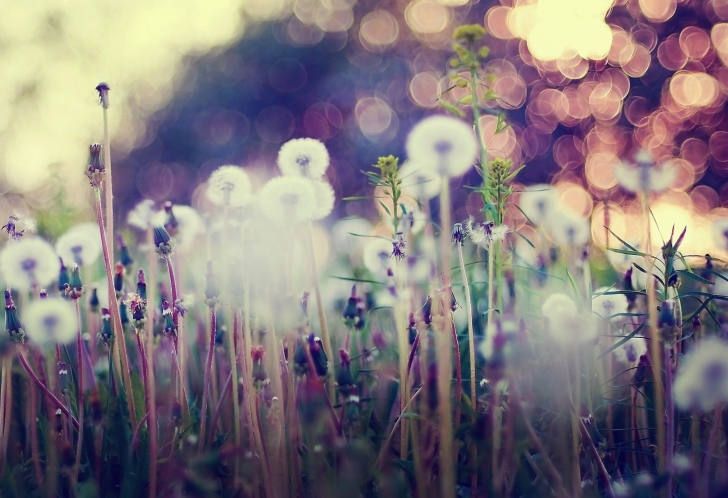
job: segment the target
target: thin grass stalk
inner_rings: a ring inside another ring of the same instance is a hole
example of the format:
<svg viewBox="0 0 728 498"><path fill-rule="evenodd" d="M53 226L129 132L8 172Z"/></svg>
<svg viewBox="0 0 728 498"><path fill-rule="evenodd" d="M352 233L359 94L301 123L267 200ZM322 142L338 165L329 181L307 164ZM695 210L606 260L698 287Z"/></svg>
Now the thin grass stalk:
<svg viewBox="0 0 728 498"><path fill-rule="evenodd" d="M7 391L8 363L7 359L2 359L2 368L0 380L0 473L3 473L5 469L5 462L7 443L5 436L6 432L6 428L9 424L9 419L5 415L7 400Z"/></svg>
<svg viewBox="0 0 728 498"><path fill-rule="evenodd" d="M596 463L599 474L602 480L608 497L613 498L615 497L611 484L611 479L607 471L603 461L583 421L579 417L573 404L571 405L572 411L572 415L578 420L580 433L582 438L587 444L587 449Z"/></svg>
<svg viewBox="0 0 728 498"><path fill-rule="evenodd" d="M498 386L498 380L491 385L491 405L489 408L489 415L491 435L491 477L496 496L500 496L500 485L499 457L501 441L500 404L502 404L500 398L500 390Z"/></svg>
<svg viewBox="0 0 728 498"><path fill-rule="evenodd" d="M409 375L410 355L406 354L408 347L408 332L406 324L404 320L404 310L402 305L401 288L398 291L394 310L395 316L394 315L398 345L398 361L400 384L400 414L402 414L409 396ZM400 456L403 460L407 460L408 450L408 443L409 425L405 419L400 425Z"/></svg>
<svg viewBox="0 0 728 498"><path fill-rule="evenodd" d="M41 390L47 398L71 420L75 428L79 429L79 423L66 406L43 384L27 362L21 345L17 345L16 350L18 353L18 357L21 364L31 379ZM3 366L3 373L7 370L7 360L5 360L5 364Z"/></svg>
<svg viewBox="0 0 728 498"><path fill-rule="evenodd" d="M81 317L78 299L74 299L74 303L76 314L78 330L77 331L77 354L78 358L77 377L77 407L79 426L77 444L73 474L73 481L77 483L78 474L80 470L80 466L83 446L84 430L84 416L85 412L84 399L84 386L83 379L84 375L83 362L83 353L84 343L81 328Z"/></svg>
<svg viewBox="0 0 728 498"><path fill-rule="evenodd" d="M152 304L147 307L147 318L148 328L146 336L146 346L145 351L148 371L150 375L147 391L148 395L147 411L149 416L148 421L150 443L149 468L149 485L148 498L153 498L157 496L157 476L158 434L156 402L156 392L154 362L154 329L156 305L156 284L157 256L154 247L154 238L152 228L148 227L146 233L148 251L147 256L147 278L151 285L147 285L147 302Z"/></svg>
<svg viewBox="0 0 728 498"><path fill-rule="evenodd" d="M454 446L451 391L452 376L451 335L449 330L452 317L447 306L443 301L443 297L441 293L433 301L433 323L435 330L435 335L437 359L437 383L438 401L437 405L439 422L440 443L439 448L440 476L440 497L454 497L456 488L455 472Z"/></svg>
<svg viewBox="0 0 728 498"><path fill-rule="evenodd" d="M675 444L675 421L674 412L675 412L672 393L672 371L671 358L672 346L665 342L663 347L665 376L665 396L666 418L667 431L666 444L666 457L667 479L666 489L671 493L673 480L672 481L673 456Z"/></svg>
<svg viewBox="0 0 728 498"><path fill-rule="evenodd" d="M224 403L225 398L230 388L232 381L232 376L233 372L231 371L223 387L216 407L211 420L211 427L214 429L219 419ZM209 451L211 447L213 438L211 437L206 444L205 451Z"/></svg>
<svg viewBox="0 0 728 498"><path fill-rule="evenodd" d="M30 442L34 473L37 484L39 488L42 488L44 480L40 459L39 460L38 429L37 407L38 401L36 388L31 382L28 387L30 398L29 413L30 425Z"/></svg>
<svg viewBox="0 0 728 498"><path fill-rule="evenodd" d="M210 326L210 338L208 351L205 368L202 404L201 409L200 431L198 443L198 453L201 453L205 446L207 407L212 368L212 362L214 354L215 344L216 316L215 306L209 306Z"/></svg>
<svg viewBox="0 0 728 498"><path fill-rule="evenodd" d="M101 206L101 194L99 188L94 188L95 204L97 223L99 228L106 274L109 299L109 309L112 320L112 327L114 331L114 340L118 344L117 355L114 359L114 365L123 379L132 427L136 427L137 423L136 412L133 394L133 387L131 381L129 361L125 341L124 333L122 325L113 282L113 271L110 252L105 230Z"/></svg>
<svg viewBox="0 0 728 498"><path fill-rule="evenodd" d="M714 409L714 417L706 447L702 470L701 484L703 496L710 496L710 477L713 459L712 451L715 445L715 441L722 416L724 405L720 404Z"/></svg>
<svg viewBox="0 0 728 498"><path fill-rule="evenodd" d="M387 438L380 449L377 459L374 464L373 469L377 470L381 468L382 461L387 452L393 438L397 431L398 427L405 418L400 415L395 422ZM421 392L423 388L418 388L405 405L405 410L403 414L407 412L411 405Z"/></svg>
<svg viewBox="0 0 728 498"><path fill-rule="evenodd" d="M110 137L108 123L108 98L102 97L101 101L102 107L104 144L103 148L106 173L105 178L106 182L105 189L106 218L105 216L106 226L108 231L106 235L106 243L113 258L114 252L114 227L113 204L113 192L112 165L110 151Z"/></svg>
<svg viewBox="0 0 728 498"><path fill-rule="evenodd" d="M7 369L6 388L6 399L5 410L3 416L7 422L4 427L3 442L3 461L7 464L7 448L9 443L12 412L13 386L12 385L12 361L10 361Z"/></svg>

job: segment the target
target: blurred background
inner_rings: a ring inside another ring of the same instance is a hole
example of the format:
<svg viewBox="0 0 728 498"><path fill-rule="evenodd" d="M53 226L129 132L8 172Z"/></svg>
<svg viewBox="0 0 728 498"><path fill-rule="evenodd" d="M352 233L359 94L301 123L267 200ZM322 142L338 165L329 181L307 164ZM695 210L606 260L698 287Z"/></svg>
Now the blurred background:
<svg viewBox="0 0 728 498"><path fill-rule="evenodd" d="M689 225L696 240L709 236L711 220L728 214L728 121L724 112L728 80L728 0L511 0L475 2L464 0L357 1L345 0L76 1L65 4L42 0L21 4L6 2L0 22L0 86L0 208L40 214L64 210L77 213L87 210L89 191L84 173L88 143L102 140L102 116L94 86L104 80L111 86L110 122L118 218L143 199L199 205L207 176L220 164L237 164L258 171L259 181L276 174L275 159L279 146L288 139L307 136L323 140L333 156L329 178L337 192L338 215L357 216L373 208L365 203L341 203L342 196L371 195L362 173L382 155L403 155L404 136L422 116L441 111L438 98L451 85L447 74L454 28L465 23L485 24L490 55L483 80L499 96L482 122L491 157L509 157L515 165L528 164L517 180L523 184L554 182L567 205L603 226L605 201L610 204L610 222L616 231L627 230L637 209L633 197L618 188L612 169L616 161L631 160L641 148L650 152L657 162L672 161L679 169L677 184L654 205L656 216L668 224ZM461 188L456 216L478 211L479 195ZM497 113L503 112L511 127L494 136ZM475 171L461 182L474 185L480 182ZM452 102L460 96L451 91L442 98Z"/></svg>

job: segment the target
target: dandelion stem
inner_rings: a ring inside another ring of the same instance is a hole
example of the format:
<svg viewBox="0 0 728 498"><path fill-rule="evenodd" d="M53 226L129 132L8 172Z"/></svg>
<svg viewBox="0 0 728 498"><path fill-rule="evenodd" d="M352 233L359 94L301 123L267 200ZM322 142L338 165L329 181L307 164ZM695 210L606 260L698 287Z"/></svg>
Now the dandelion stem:
<svg viewBox="0 0 728 498"><path fill-rule="evenodd" d="M37 417L37 404L38 404L36 387L31 383L29 386L30 399L29 414L30 441L34 472L35 478L39 488L43 488L43 475L39 455Z"/></svg>
<svg viewBox="0 0 728 498"><path fill-rule="evenodd" d="M33 381L43 392L47 398L71 420L75 428L79 429L79 423L64 404L44 385L33 371L23 353L22 346L18 345L16 349L18 353L18 357L23 367Z"/></svg>
<svg viewBox="0 0 728 498"><path fill-rule="evenodd" d="M155 318L154 314L156 310L156 279L157 259L154 247L154 240L152 227L148 227L146 233L148 250L147 257L148 282L152 284L147 286L147 302L153 304L147 307L147 323L150 324L147 332L145 349L149 379L147 387L148 400L147 404L149 435L150 441L149 470L150 480L149 485L148 498L153 498L157 496L157 473L158 437L156 402L156 392L154 362L154 334L152 330Z"/></svg>
<svg viewBox="0 0 728 498"><path fill-rule="evenodd" d="M714 417L706 446L705 457L703 463L701 482L703 496L710 496L709 489L710 491L710 476L713 457L712 453L715 441L722 416L721 415L724 408L724 404L719 404L714 411Z"/></svg>
<svg viewBox="0 0 728 498"><path fill-rule="evenodd" d="M666 419L667 430L666 445L666 465L668 477L667 486L668 493L672 493L672 465L674 449L675 429L675 423L674 408L672 392L672 364L671 366L672 347L665 341L664 346L665 391Z"/></svg>
<svg viewBox="0 0 728 498"><path fill-rule="evenodd" d="M198 444L198 453L201 453L203 448L205 447L205 438L207 411L207 407L212 366L212 361L214 353L215 343L216 319L216 311L214 306L209 307L210 321L210 338L204 377L203 396L202 400L201 413L200 432Z"/></svg>
<svg viewBox="0 0 728 498"><path fill-rule="evenodd" d="M94 188L95 203L97 222L99 228L106 274L109 299L109 309L112 319L115 341L118 345L118 357L114 357L114 362L115 368L119 369L123 378L131 423L134 428L137 424L136 412L133 394L133 387L131 381L130 369L123 328L118 306L112 277L114 273L111 263L111 257L104 226L101 204L101 194L99 188ZM123 368L119 362L123 361Z"/></svg>
<svg viewBox="0 0 728 498"><path fill-rule="evenodd" d="M221 391L219 400L216 407L212 417L210 426L214 429L219 419L224 401L227 394L230 390L233 374L232 370L231 370L223 387ZM212 443L212 436L208 441L206 446L206 450L209 451Z"/></svg>
<svg viewBox="0 0 728 498"><path fill-rule="evenodd" d="M422 390L422 388L418 388L417 390L406 404L403 412L397 419L389 435L385 441L381 448L377 459L373 467L375 470L380 468L383 459L400 423L404 420L403 415L408 412L406 411L418 396Z"/></svg>
<svg viewBox="0 0 728 498"><path fill-rule="evenodd" d="M110 147L110 137L108 127L108 110L107 105L102 105L103 122L104 144L103 150L106 173L105 178L106 183L105 187L106 221L107 232L106 237L106 241L110 255L114 256L114 229L113 206L113 193L112 170Z"/></svg>
<svg viewBox="0 0 728 498"><path fill-rule="evenodd" d="M84 384L83 353L84 343L81 328L81 317L78 299L74 299L77 322L77 354L78 358L77 385L77 408L79 425L76 454L74 468L73 472L74 480L77 484L78 475L80 468L81 458L83 445L84 427L84 416L85 412L84 399Z"/></svg>

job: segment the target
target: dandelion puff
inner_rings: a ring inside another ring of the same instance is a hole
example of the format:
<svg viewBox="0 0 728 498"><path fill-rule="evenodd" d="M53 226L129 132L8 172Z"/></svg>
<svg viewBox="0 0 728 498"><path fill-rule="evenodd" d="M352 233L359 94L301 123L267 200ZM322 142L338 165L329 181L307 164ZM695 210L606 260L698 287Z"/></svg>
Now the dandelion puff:
<svg viewBox="0 0 728 498"><path fill-rule="evenodd" d="M399 177L402 181L402 191L403 193L421 201L429 200L439 195L441 188L442 177L433 171L424 169L412 161L406 161L399 170Z"/></svg>
<svg viewBox="0 0 728 498"><path fill-rule="evenodd" d="M706 413L720 403L728 401L728 345L719 339L709 338L699 342L693 351L687 355L678 372L673 386L674 400L678 407L685 410L698 409Z"/></svg>
<svg viewBox="0 0 728 498"><path fill-rule="evenodd" d="M329 165L330 160L328 151L323 143L318 140L311 138L300 138L291 140L285 143L279 151L277 162L282 174L286 176L302 177L317 180L323 177Z"/></svg>
<svg viewBox="0 0 728 498"><path fill-rule="evenodd" d="M590 225L587 219L581 216L563 212L561 213L554 213L549 219L547 231L558 245L565 247L577 247L586 245L589 241L591 237Z"/></svg>
<svg viewBox="0 0 728 498"><path fill-rule="evenodd" d="M478 152L478 146L472 128L456 118L439 115L426 118L421 121L412 129L407 138L406 147L408 158L420 167L423 172L433 172L446 177L455 177L460 176L467 172L473 165Z"/></svg>
<svg viewBox="0 0 728 498"><path fill-rule="evenodd" d="M325 181L311 180L309 184L313 187L315 198L315 206L311 218L313 220L319 220L324 218L330 214L333 210L335 199L335 194L333 189L329 183Z"/></svg>
<svg viewBox="0 0 728 498"><path fill-rule="evenodd" d="M362 256L364 266L371 272L376 274L382 272L389 264L389 259L392 253L392 249L393 247L391 241L379 238L372 238L363 248Z"/></svg>
<svg viewBox="0 0 728 498"><path fill-rule="evenodd" d="M614 175L618 182L624 189L634 193L643 192L652 192L657 193L665 190L669 188L673 185L677 175L677 168L670 162L666 162L659 166L655 166L651 156L645 151L641 151L636 158L638 165L634 166L621 162L614 165Z"/></svg>
<svg viewBox="0 0 728 498"><path fill-rule="evenodd" d="M518 205L523 212L537 227L547 220L555 209L558 203L558 195L555 189L551 186L547 184L536 184L528 187L521 192L519 198Z"/></svg>
<svg viewBox="0 0 728 498"><path fill-rule="evenodd" d="M592 298L592 312L605 319L615 320L621 318L613 316L620 314L627 313L628 303L626 296L623 294L608 294L615 289L605 287L596 290Z"/></svg>
<svg viewBox="0 0 728 498"><path fill-rule="evenodd" d="M146 230L151 225L151 221L154 215L155 217L154 204L154 200L146 199L137 204L127 215L127 223L131 226L142 230Z"/></svg>
<svg viewBox="0 0 728 498"><path fill-rule="evenodd" d="M314 188L309 181L304 178L288 177L279 177L270 180L259 192L259 207L268 217L272 221L279 224L288 223L299 223L311 219L316 210L316 196Z"/></svg>
<svg viewBox="0 0 728 498"><path fill-rule="evenodd" d="M63 261L65 266L70 267L74 264L81 266L90 266L97 260L101 253L102 248L101 243L98 225L94 223L84 223L75 226L70 229L57 240L56 247L56 251Z"/></svg>
<svg viewBox="0 0 728 498"><path fill-rule="evenodd" d="M198 235L204 231L204 224L202 218L197 210L189 206L174 204L171 209L177 224L177 229L174 237L177 249L184 251L192 248L194 242ZM151 221L151 226L164 226L168 218L166 211L162 210L153 214Z"/></svg>
<svg viewBox="0 0 728 498"><path fill-rule="evenodd" d="M10 244L7 244L0 254L0 272L3 276L7 286L22 292L29 291L34 289L46 287L58 277L58 258L55 251L51 245L41 238L34 237L32 238L24 238Z"/></svg>
<svg viewBox="0 0 728 498"><path fill-rule="evenodd" d="M724 251L728 251L728 219L722 219L714 221L712 228L713 237L715 244L720 250Z"/></svg>
<svg viewBox="0 0 728 498"><path fill-rule="evenodd" d="M561 293L553 293L543 302L542 309L542 314L548 321L548 330L551 337L561 344L566 344L574 341L585 342L594 338L596 334L596 330L593 321L590 317L581 315L574 301L568 295Z"/></svg>
<svg viewBox="0 0 728 498"><path fill-rule="evenodd" d="M241 207L247 205L252 199L252 188L248 175L241 167L233 165L224 165L215 170L209 178L206 193L207 198L213 203L220 206L237 207Z"/></svg>
<svg viewBox="0 0 728 498"><path fill-rule="evenodd" d="M510 232L510 228L506 224L496 226L492 221L480 223L476 223L473 217L469 216L465 223L465 232L470 240L475 244L484 248L488 248L493 242L497 242L505 240L506 235Z"/></svg>
<svg viewBox="0 0 728 498"><path fill-rule="evenodd" d="M625 342L620 346L613 350L613 353L616 359L620 362L627 365L633 364L638 361L641 356L647 354L647 347L645 339L642 337L633 337ZM622 340L623 340L622 336L614 339L615 344Z"/></svg>
<svg viewBox="0 0 728 498"><path fill-rule="evenodd" d="M62 344L68 344L75 339L77 332L76 314L70 302L61 298L50 297L45 299L32 301L24 310L23 321L27 337L32 341L41 345L57 343Z"/></svg>

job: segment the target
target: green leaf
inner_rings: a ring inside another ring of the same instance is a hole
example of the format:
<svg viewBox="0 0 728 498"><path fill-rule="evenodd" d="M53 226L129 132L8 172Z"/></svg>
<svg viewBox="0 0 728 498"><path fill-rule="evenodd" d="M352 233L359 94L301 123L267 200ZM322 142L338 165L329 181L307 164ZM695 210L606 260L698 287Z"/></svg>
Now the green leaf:
<svg viewBox="0 0 728 498"><path fill-rule="evenodd" d="M372 280L356 278L336 276L333 275L328 278L332 278L347 281L366 283L368 283L376 285L387 285L384 283Z"/></svg>
<svg viewBox="0 0 728 498"><path fill-rule="evenodd" d="M602 353L598 358L599 359L612 352L624 344L631 339L640 332L645 325L646 322L643 322L642 324L629 334L617 342L612 346Z"/></svg>
<svg viewBox="0 0 728 498"><path fill-rule="evenodd" d="M711 284L712 282L699 276L693 272L689 270L676 270L676 271L679 275L683 275L687 277L697 281L701 283L707 284Z"/></svg>
<svg viewBox="0 0 728 498"><path fill-rule="evenodd" d="M524 235L517 231L514 232L514 233L524 240L531 248L535 249L535 245Z"/></svg>
<svg viewBox="0 0 728 498"><path fill-rule="evenodd" d="M389 209L382 201L378 201L379 203L388 215L391 216L391 213Z"/></svg>
<svg viewBox="0 0 728 498"><path fill-rule="evenodd" d="M461 118L465 116L464 112L459 109L456 107L440 99L439 103L444 109Z"/></svg>

